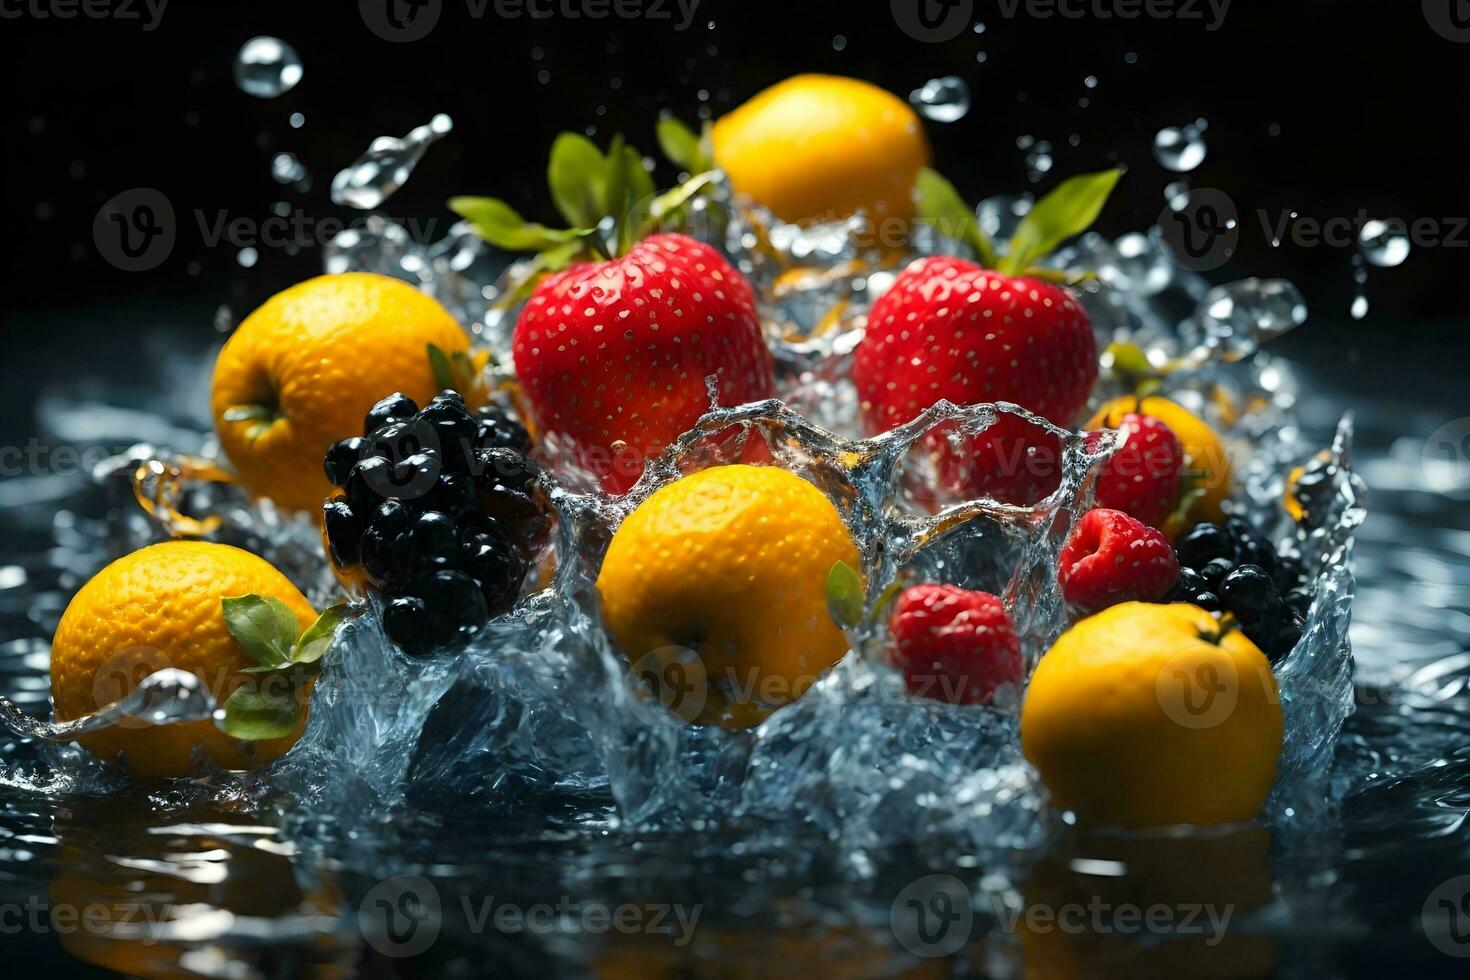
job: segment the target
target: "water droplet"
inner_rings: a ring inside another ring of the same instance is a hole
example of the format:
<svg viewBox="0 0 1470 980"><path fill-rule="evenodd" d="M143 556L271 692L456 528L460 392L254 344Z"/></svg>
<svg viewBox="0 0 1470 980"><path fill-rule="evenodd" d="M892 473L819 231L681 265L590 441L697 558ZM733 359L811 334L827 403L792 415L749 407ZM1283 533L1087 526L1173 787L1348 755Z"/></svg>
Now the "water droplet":
<svg viewBox="0 0 1470 980"><path fill-rule="evenodd" d="M1299 290L1287 280L1249 278L1217 287L1207 293L1197 308L1189 326L1198 344L1218 350L1223 360L1236 361L1252 354L1262 343L1288 332L1307 319L1307 306Z"/></svg>
<svg viewBox="0 0 1470 980"><path fill-rule="evenodd" d="M387 136L375 139L366 153L350 166L337 174L332 181L330 196L334 203L365 210L378 207L407 180L429 146L452 130L453 122L447 114L439 113L427 124L414 129L402 139Z"/></svg>
<svg viewBox="0 0 1470 980"><path fill-rule="evenodd" d="M1368 299L1365 293L1360 291L1353 299L1350 309L1350 314L1354 320L1361 320L1365 318L1369 311L1370 307Z"/></svg>
<svg viewBox="0 0 1470 980"><path fill-rule="evenodd" d="M1085 78L1083 83L1086 88L1093 89L1097 87L1099 81L1097 77L1093 75L1090 75Z"/></svg>
<svg viewBox="0 0 1470 980"><path fill-rule="evenodd" d="M261 99L275 98L291 90L300 82L304 70L297 52L282 40L268 36L257 36L247 41L240 49L234 62L233 71L237 86L246 93Z"/></svg>
<svg viewBox="0 0 1470 980"><path fill-rule="evenodd" d="M980 51L976 53L975 59L977 63L985 63L988 59L988 54L984 51Z"/></svg>
<svg viewBox="0 0 1470 980"><path fill-rule="evenodd" d="M911 92L909 100L919 114L933 121L945 123L958 121L968 113L971 103L970 91L966 82L958 76L950 75L929 80L924 86Z"/></svg>
<svg viewBox="0 0 1470 980"><path fill-rule="evenodd" d="M549 84L551 77L551 73L547 70L543 69L538 71L536 76L538 83L545 85Z"/></svg>
<svg viewBox="0 0 1470 980"><path fill-rule="evenodd" d="M1016 140L1017 148L1026 152L1025 161L1029 180L1034 183L1040 181L1053 167L1052 147L1049 141L1036 139L1029 135L1023 135Z"/></svg>
<svg viewBox="0 0 1470 980"><path fill-rule="evenodd" d="M847 46L847 38L840 34L833 36L832 44L834 51L844 51Z"/></svg>
<svg viewBox="0 0 1470 980"><path fill-rule="evenodd" d="M240 266L247 269L255 266L258 260L258 253L256 249L252 247L246 247L239 250L237 256L237 260Z"/></svg>
<svg viewBox="0 0 1470 980"><path fill-rule="evenodd" d="M303 127L306 120L304 114L300 112L293 112L289 118L289 123L292 128L299 129Z"/></svg>
<svg viewBox="0 0 1470 980"><path fill-rule="evenodd" d="M1172 181L1164 190L1164 198L1169 204L1169 208L1181 212L1189 206L1189 181Z"/></svg>
<svg viewBox="0 0 1470 980"><path fill-rule="evenodd" d="M1130 64L1136 64L1139 59L1137 52L1133 51L1129 51L1125 53L1124 58L1125 63Z"/></svg>
<svg viewBox="0 0 1470 980"><path fill-rule="evenodd" d="M234 315L229 305L220 305L216 310L213 319L214 329L220 333L228 333L233 330L235 323Z"/></svg>
<svg viewBox="0 0 1470 980"><path fill-rule="evenodd" d="M973 32L977 34L983 34L986 29L986 25L982 22L976 22L972 28Z"/></svg>
<svg viewBox="0 0 1470 980"><path fill-rule="evenodd" d="M307 170L294 153L288 152L281 152L274 155L271 164L271 175L279 184L294 184L306 178Z"/></svg>
<svg viewBox="0 0 1470 980"><path fill-rule="evenodd" d="M1167 169L1177 172L1189 172L1198 167L1206 157L1207 148L1202 136L1203 128L1198 122L1182 127L1167 127L1156 134L1154 142L1154 154L1159 163Z"/></svg>
<svg viewBox="0 0 1470 980"><path fill-rule="evenodd" d="M1030 194L1017 196L998 195L984 199L976 207L977 222L986 235L997 240L1005 240L1010 238L1022 218L1030 211L1034 201Z"/></svg>
<svg viewBox="0 0 1470 980"><path fill-rule="evenodd" d="M1389 268L1401 265L1410 253L1410 242L1404 223L1398 219L1374 219L1366 222L1360 230L1358 243L1360 252L1367 261L1378 267Z"/></svg>

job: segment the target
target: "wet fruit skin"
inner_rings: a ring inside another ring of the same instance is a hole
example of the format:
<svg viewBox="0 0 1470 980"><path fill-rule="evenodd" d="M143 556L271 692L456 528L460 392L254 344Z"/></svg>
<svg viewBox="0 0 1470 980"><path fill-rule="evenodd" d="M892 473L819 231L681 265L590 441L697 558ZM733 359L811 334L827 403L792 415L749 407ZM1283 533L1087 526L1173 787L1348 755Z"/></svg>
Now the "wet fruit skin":
<svg viewBox="0 0 1470 980"><path fill-rule="evenodd" d="M714 123L711 140L714 159L727 175L735 191L768 208L782 220L804 222L837 220L861 210L874 220L907 219L913 215L912 189L919 171L928 162L928 149L918 116L903 100L864 81L836 76L808 74L793 77L764 90Z"/></svg>
<svg viewBox="0 0 1470 980"><path fill-rule="evenodd" d="M619 259L575 266L544 280L530 297L515 326L512 347L519 380L539 432L566 443L572 465L597 476L608 493L624 493L640 477L644 463L694 424L711 406L705 378L714 375L721 405L736 405L773 396L772 358L762 335L750 285L714 248L681 235L656 235L644 240Z"/></svg>
<svg viewBox="0 0 1470 980"><path fill-rule="evenodd" d="M1100 466L1095 488L1095 506L1125 512L1150 527L1161 527L1174 509L1179 495L1184 456L1178 439L1164 423L1149 416L1129 412L1121 418L1119 428L1125 434L1125 442Z"/></svg>
<svg viewBox="0 0 1470 980"><path fill-rule="evenodd" d="M376 274L348 273L311 278L272 297L243 321L222 349L214 368L211 411L222 446L245 488L286 508L317 512L333 487L323 473L323 458L332 443L360 432L363 414L384 395L397 391L425 400L438 390L426 349L430 343L449 354L469 352L468 335L438 302L404 282ZM254 407L265 418L232 420L225 415Z"/></svg>
<svg viewBox="0 0 1470 980"><path fill-rule="evenodd" d="M1028 686L1020 720L1023 754L1038 770L1057 808L1074 810L1083 825L1136 828L1183 824L1210 825L1251 819L1258 812L1275 779L1284 726L1275 682L1262 651L1236 630L1219 637L1220 625L1208 612L1189 605L1132 602L1114 606L1080 622L1064 633L1041 659Z"/></svg>
<svg viewBox="0 0 1470 980"><path fill-rule="evenodd" d="M283 574L258 556L226 545L191 541L171 541L138 550L108 565L81 588L69 603L54 635L51 658L52 695L58 720L65 721L94 712L131 691L138 679L168 666L198 674L220 703L251 677L241 671L255 664L225 626L221 598L254 594L277 597L291 609L303 630L317 618L310 604ZM81 737L81 744L99 758L110 760L121 754L131 769L148 776L181 776L187 773L192 752L200 745L206 757L228 769L245 769L265 764L285 753L300 735L247 743L229 737L207 720L166 726L124 725Z"/></svg>
<svg viewBox="0 0 1470 980"><path fill-rule="evenodd" d="M990 703L1002 684L1020 684L1024 668L1021 646L1009 614L998 596L945 584L923 584L910 587L898 596L889 617L892 663L903 673L908 690L916 696L962 704Z"/></svg>
<svg viewBox="0 0 1470 980"><path fill-rule="evenodd" d="M410 655L426 654L511 608L549 520L532 487L533 465L525 455L531 444L525 429L504 410L492 405L470 412L458 392L444 390L422 409L400 392L387 395L366 412L364 436L344 438L326 451L324 471L345 490L324 504L323 519L327 549L339 578L351 589L374 591L386 598L382 617L387 635Z"/></svg>
<svg viewBox="0 0 1470 980"><path fill-rule="evenodd" d="M1058 577L1063 596L1072 608L1092 613L1125 600L1156 600L1164 595L1179 581L1180 569L1174 553L1161 532L1119 511L1095 508L1083 515L1060 552Z"/></svg>
<svg viewBox="0 0 1470 980"><path fill-rule="evenodd" d="M1027 278L1012 278L955 257L928 257L911 264L872 306L866 332L855 353L853 372L866 429L875 435L910 420L943 398L960 405L1004 400L1015 403L1059 425L1070 425L1084 407L1098 370L1096 341L1085 313L1070 294L1055 285ZM1031 504L1055 488L1060 480L1060 442L1046 431L1013 416L1003 415L989 429L954 446L939 430L925 439L938 461L943 489L965 496L987 495L1011 503Z"/></svg>
<svg viewBox="0 0 1470 980"><path fill-rule="evenodd" d="M848 650L847 640L827 611L824 583L837 560L860 569L858 552L836 508L814 485L778 467L738 464L709 468L661 487L628 516L613 536L597 580L606 625L631 662L674 646L697 652L696 679L707 705L698 720L741 728L757 723L776 707L795 699Z"/></svg>
<svg viewBox="0 0 1470 980"><path fill-rule="evenodd" d="M1138 397L1124 396L1103 404L1085 426L1089 429L1116 428L1127 413L1138 413L1158 419L1172 431L1182 446L1185 458L1185 473L1193 476L1203 494L1190 505L1181 527L1188 527L1200 521L1219 521L1223 519L1222 503L1229 497L1232 487L1232 468L1225 444L1209 424L1178 404L1161 396ZM1170 526L1162 528L1171 539L1182 528Z"/></svg>
<svg viewBox="0 0 1470 980"><path fill-rule="evenodd" d="M1207 522L1197 525L1180 537L1175 547L1182 568L1180 581L1165 599L1192 602L1211 610L1230 613L1244 633L1263 650L1274 665L1287 656L1300 639L1311 598L1300 553L1288 551L1279 554L1270 540L1242 516L1230 516L1223 526Z"/></svg>

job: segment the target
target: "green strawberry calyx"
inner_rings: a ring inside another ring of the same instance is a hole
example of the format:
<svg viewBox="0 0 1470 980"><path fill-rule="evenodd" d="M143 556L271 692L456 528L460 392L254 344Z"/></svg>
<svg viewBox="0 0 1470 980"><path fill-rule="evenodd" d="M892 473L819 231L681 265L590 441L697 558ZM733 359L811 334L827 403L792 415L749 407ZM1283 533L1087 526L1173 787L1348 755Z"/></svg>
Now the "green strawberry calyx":
<svg viewBox="0 0 1470 980"><path fill-rule="evenodd" d="M1024 276L1068 284L1095 277L1090 273L1071 273L1037 266L1060 245L1091 227L1124 171L1120 168L1070 177L1041 198L1022 219L1006 248L1001 252L979 225L973 210L949 181L935 171L927 167L919 174L914 191L918 220L935 228L940 234L970 245L982 266L1013 276Z"/></svg>
<svg viewBox="0 0 1470 980"><path fill-rule="evenodd" d="M244 741L287 737L297 730L307 695L307 685L319 673L321 659L347 614L347 603L338 603L325 610L303 631L293 611L276 596L246 595L221 598L222 614L228 631L255 664L242 670L252 681L236 689L226 700L216 717L216 726L230 736Z"/></svg>

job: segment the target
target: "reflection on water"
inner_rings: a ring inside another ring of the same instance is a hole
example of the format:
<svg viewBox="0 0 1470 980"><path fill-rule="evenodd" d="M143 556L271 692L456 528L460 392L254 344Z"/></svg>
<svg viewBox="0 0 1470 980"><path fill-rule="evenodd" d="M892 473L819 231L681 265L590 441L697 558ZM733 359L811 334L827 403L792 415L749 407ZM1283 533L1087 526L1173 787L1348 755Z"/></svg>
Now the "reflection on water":
<svg viewBox="0 0 1470 980"><path fill-rule="evenodd" d="M1191 838L1064 836L1042 854L974 853L943 869L929 868L921 853L888 853L863 876L829 865L819 841L767 843L735 830L630 834L620 829L603 790L585 786L563 812L412 819L408 850L388 864L353 865L285 836L250 778L122 787L115 773L66 749L46 749L11 738L0 741L0 896L36 947L53 944L83 963L135 975L263 976L577 971L600 977L744 976L785 972L855 976L1238 976L1443 971L1454 964L1421 931L1437 888L1470 869L1470 524L1463 507L1428 491L1414 439L1373 426L1380 414L1346 395L1319 413L1326 420L1347 400L1360 407L1356 463L1374 491L1372 511L1358 538L1359 592L1353 629L1360 709L1347 723L1334 777L1343 791L1338 817L1327 816L1314 839L1287 847L1256 826ZM108 500L80 471L0 482L0 528L9 546L0 569L0 686L28 711L47 713L47 643L66 597L109 552ZM1444 419L1415 418L1419 441Z"/></svg>

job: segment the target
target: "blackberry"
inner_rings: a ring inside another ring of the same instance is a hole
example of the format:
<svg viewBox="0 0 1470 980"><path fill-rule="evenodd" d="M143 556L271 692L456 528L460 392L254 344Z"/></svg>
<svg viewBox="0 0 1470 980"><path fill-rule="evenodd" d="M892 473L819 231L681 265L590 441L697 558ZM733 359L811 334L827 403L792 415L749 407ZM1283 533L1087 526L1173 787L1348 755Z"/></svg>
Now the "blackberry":
<svg viewBox="0 0 1470 980"><path fill-rule="evenodd" d="M330 447L324 460L324 472L329 482L335 487L343 487L352 468L361 458L368 442L362 437L353 436L339 441Z"/></svg>
<svg viewBox="0 0 1470 980"><path fill-rule="evenodd" d="M1233 564L1236 558L1235 547L1230 535L1221 527L1212 523L1200 523L1193 528L1178 541L1175 550L1182 568L1201 569L1212 560L1225 559Z"/></svg>
<svg viewBox="0 0 1470 980"><path fill-rule="evenodd" d="M1234 569L1224 576L1218 591L1223 607L1243 620L1263 615L1278 606L1280 601L1274 582L1263 569L1256 565L1244 564Z"/></svg>
<svg viewBox="0 0 1470 980"><path fill-rule="evenodd" d="M333 444L322 464L330 480L344 491L324 506L324 529L330 556L338 570L360 565L369 589L385 597L384 630L406 653L424 654L511 608L550 522L536 484L537 469L527 457L532 445L525 429L502 408L482 409L471 415L459 393L444 390L421 409L401 393L382 399L366 416L363 435Z"/></svg>
<svg viewBox="0 0 1470 980"><path fill-rule="evenodd" d="M1227 558L1217 558L1210 561L1198 570L1199 576L1209 590L1218 593L1222 582L1225 578L1234 568L1233 563Z"/></svg>
<svg viewBox="0 0 1470 980"><path fill-rule="evenodd" d="M1276 551L1270 540L1258 530L1245 518L1238 516L1232 516L1227 519L1226 528L1235 544L1237 562L1241 564L1251 564L1259 566L1269 572L1274 571L1276 560Z"/></svg>
<svg viewBox="0 0 1470 980"><path fill-rule="evenodd" d="M363 429L365 435L393 423L407 421L419 411L416 403L401 392L397 392L378 401L368 412L365 418Z"/></svg>

